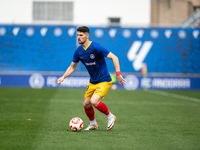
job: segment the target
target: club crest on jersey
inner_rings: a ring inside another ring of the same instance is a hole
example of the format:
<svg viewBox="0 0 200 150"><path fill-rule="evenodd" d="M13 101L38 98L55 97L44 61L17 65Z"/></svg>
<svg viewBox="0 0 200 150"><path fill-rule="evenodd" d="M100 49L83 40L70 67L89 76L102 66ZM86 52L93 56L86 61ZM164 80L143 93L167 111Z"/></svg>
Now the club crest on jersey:
<svg viewBox="0 0 200 150"><path fill-rule="evenodd" d="M94 53L93 55L92 53L90 56L91 59L94 59L95 57Z"/></svg>

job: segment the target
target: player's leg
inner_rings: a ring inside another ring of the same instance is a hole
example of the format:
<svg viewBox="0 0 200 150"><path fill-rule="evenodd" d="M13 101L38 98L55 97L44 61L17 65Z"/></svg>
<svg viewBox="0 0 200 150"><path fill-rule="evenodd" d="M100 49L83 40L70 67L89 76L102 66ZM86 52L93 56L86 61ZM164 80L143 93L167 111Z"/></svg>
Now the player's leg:
<svg viewBox="0 0 200 150"><path fill-rule="evenodd" d="M116 119L116 116L112 114L104 103L100 101L102 97L103 98L105 96L112 85L112 82L102 82L104 83L100 83L99 82L98 87L95 91L90 100L91 104L101 112L105 114L108 118L108 123L107 130L109 130L113 128L114 127L114 123Z"/></svg>
<svg viewBox="0 0 200 150"><path fill-rule="evenodd" d="M92 93L94 93L94 90L88 86L88 87L84 96L84 101L83 105L85 110L85 112L88 117L90 121L90 122L89 126L84 130L91 130L98 129L98 125L96 121L95 117L94 113L95 114L93 107L90 101L90 96L91 98Z"/></svg>
<svg viewBox="0 0 200 150"><path fill-rule="evenodd" d="M105 114L106 115L108 115L110 112L107 107L104 103L100 101L102 98L100 95L94 94L93 95L90 100L91 104L101 112Z"/></svg>
<svg viewBox="0 0 200 150"><path fill-rule="evenodd" d="M98 125L95 118L94 114L95 114L92 104L90 102L90 98L84 98L84 103L83 103L86 115L87 115L90 121L90 122L89 126L84 130L91 130L98 129Z"/></svg>
<svg viewBox="0 0 200 150"><path fill-rule="evenodd" d="M95 119L93 106L92 105L90 102L90 98L84 98L84 103L83 104L85 111L85 112L89 119L91 121Z"/></svg>

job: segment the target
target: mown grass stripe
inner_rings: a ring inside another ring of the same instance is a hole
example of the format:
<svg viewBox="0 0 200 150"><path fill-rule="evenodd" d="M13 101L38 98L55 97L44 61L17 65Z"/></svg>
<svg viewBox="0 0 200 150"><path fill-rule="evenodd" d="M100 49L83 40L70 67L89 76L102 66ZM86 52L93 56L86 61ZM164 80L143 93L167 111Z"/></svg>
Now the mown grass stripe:
<svg viewBox="0 0 200 150"><path fill-rule="evenodd" d="M165 92L165 91L152 90L148 90L144 92L152 93L164 96L176 98L184 100L196 102L200 103L200 99L186 96L181 95L172 93Z"/></svg>

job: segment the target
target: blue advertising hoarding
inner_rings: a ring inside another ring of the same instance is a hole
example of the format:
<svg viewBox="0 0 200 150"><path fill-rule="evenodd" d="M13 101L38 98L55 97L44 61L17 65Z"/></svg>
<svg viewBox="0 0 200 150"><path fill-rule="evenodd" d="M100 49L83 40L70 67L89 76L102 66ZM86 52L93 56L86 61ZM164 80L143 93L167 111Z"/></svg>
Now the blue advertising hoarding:
<svg viewBox="0 0 200 150"><path fill-rule="evenodd" d="M149 73L200 73L200 28L161 28L157 27L143 28L106 27L105 27L90 27L90 40L99 43L107 49L119 57L122 72L137 73L141 70L143 63L147 64ZM77 26L59 26L29 25L0 25L0 72L13 71L45 71L49 72L60 71L65 71L72 61L73 54L77 47L76 32ZM115 70L111 61L107 59L109 72L114 72ZM80 64L76 71L86 71L85 67Z"/></svg>
<svg viewBox="0 0 200 150"><path fill-rule="evenodd" d="M46 71L50 72L57 71L64 71L67 65L71 64L73 54L76 47L76 41L75 26L43 26L39 25L35 26L31 25L30 26L22 25L15 26L0 26L0 72L19 71L17 72L26 71Z"/></svg>
<svg viewBox="0 0 200 150"><path fill-rule="evenodd" d="M37 73L29 75L0 75L0 87L20 87L41 88L87 88L89 81L89 76L71 76L65 79L60 86L57 83L57 79L61 76L55 75L44 75ZM140 77L130 74L130 75L123 76L127 81L125 86L120 86L117 82L117 88L120 89L134 90L139 89L155 89L176 90L199 90L200 88L200 78L194 77L148 77L146 78Z"/></svg>
<svg viewBox="0 0 200 150"><path fill-rule="evenodd" d="M200 73L200 34L200 28L158 28L122 28L111 27L107 28L91 28L91 36L92 40L96 41L103 45L119 57L122 72L139 72L142 68L143 63L147 64L149 73L158 73L156 72L165 73ZM109 64L109 70L113 71L114 67Z"/></svg>

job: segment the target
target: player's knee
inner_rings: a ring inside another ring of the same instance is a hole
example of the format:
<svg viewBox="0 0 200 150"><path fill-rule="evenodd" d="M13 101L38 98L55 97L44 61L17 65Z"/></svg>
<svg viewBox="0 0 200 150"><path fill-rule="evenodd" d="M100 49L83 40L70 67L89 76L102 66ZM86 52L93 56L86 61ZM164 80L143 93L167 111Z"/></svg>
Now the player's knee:
<svg viewBox="0 0 200 150"><path fill-rule="evenodd" d="M90 101L93 106L96 107L99 101L99 100L95 98L91 98L91 101Z"/></svg>
<svg viewBox="0 0 200 150"><path fill-rule="evenodd" d="M84 109L85 108L90 108L92 105L89 103L83 102Z"/></svg>
<svg viewBox="0 0 200 150"><path fill-rule="evenodd" d="M83 103L83 106L86 107L87 107L87 105L84 101Z"/></svg>

